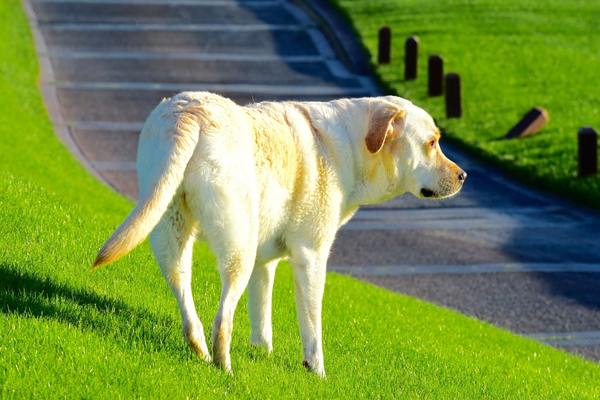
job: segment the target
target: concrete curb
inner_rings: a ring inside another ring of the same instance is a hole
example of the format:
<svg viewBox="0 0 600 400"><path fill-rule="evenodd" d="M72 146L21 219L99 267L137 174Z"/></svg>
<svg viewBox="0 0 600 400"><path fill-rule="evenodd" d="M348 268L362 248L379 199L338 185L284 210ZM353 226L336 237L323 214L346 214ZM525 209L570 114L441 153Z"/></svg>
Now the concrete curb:
<svg viewBox="0 0 600 400"><path fill-rule="evenodd" d="M309 0L290 0L299 7L313 19L324 34L340 58L349 69L356 74L361 75L371 75L370 57L358 39L355 33L347 23L343 16L327 1Z"/></svg>
<svg viewBox="0 0 600 400"><path fill-rule="evenodd" d="M63 143L67 148L85 168L88 171L95 177L116 191L116 190L94 167L85 156L73 138L60 110L60 107L55 87L47 84L55 80L55 75L53 70L45 40L38 28L37 17L29 0L23 0L22 3L33 37L40 71L40 80L38 83L44 104L54 130Z"/></svg>

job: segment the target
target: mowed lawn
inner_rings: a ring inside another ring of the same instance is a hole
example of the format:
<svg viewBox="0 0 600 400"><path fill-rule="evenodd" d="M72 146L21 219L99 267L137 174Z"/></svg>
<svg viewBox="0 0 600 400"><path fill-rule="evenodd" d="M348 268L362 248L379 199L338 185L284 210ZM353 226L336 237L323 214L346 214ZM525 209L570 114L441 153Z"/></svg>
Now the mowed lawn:
<svg viewBox="0 0 600 400"><path fill-rule="evenodd" d="M244 300L236 313L232 353L235 375L231 377L197 360L183 343L176 304L159 272L146 244L114 265L93 273L89 268L98 248L133 205L95 180L67 152L52 131L37 88L38 71L29 30L19 0L0 1L0 280L0 398L224 398L454 398L549 398L596 399L600 397L600 366L444 309L335 274L328 275L324 309L324 340L328 379L323 381L306 372L301 365L301 346L295 318L292 281L289 267L283 264L278 272L274 297L274 354L269 355L248 345L249 325ZM194 285L197 306L208 331L215 313L220 289L212 255L201 242L196 248Z"/></svg>
<svg viewBox="0 0 600 400"><path fill-rule="evenodd" d="M394 92L413 101L430 111L447 132L447 137L462 143L474 153L498 164L526 181L585 202L590 206L600 207L600 176L577 180L577 131L581 126L592 125L600 133L600 2L596 0L482 0L468 1L446 0L332 0L351 21L376 62L378 29L385 24L392 29L392 64L376 67L379 78ZM464 115L462 119L445 119L444 97L427 98L427 57L435 52L444 58L446 72L459 72L462 82ZM532 106L541 106L549 110L550 122L537 136L520 140L499 140ZM404 40L411 35L417 35L421 40L418 81L404 81Z"/></svg>

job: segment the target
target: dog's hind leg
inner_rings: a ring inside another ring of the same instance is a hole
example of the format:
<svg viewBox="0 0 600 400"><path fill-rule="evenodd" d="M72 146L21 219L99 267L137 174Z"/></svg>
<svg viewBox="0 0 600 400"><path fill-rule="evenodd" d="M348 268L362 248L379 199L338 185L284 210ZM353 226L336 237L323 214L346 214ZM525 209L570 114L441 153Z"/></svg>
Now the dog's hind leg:
<svg viewBox="0 0 600 400"><path fill-rule="evenodd" d="M214 322L212 334L212 346L213 362L226 371L231 373L230 349L233 326L233 320L236 307L248 283L254 262L254 252L248 251L238 249L220 257L219 266L222 285L221 297L218 310Z"/></svg>
<svg viewBox="0 0 600 400"><path fill-rule="evenodd" d="M199 159L205 156L208 161L200 161L189 169L185 184L189 187L187 201L195 219L199 222L203 234L217 258L221 284L221 297L212 332L212 350L213 362L227 372L231 372L230 350L234 316L237 305L248 284L255 262L258 240L258 191L255 186L254 165L253 159L242 155L234 159L225 159L215 160L214 155L198 155ZM215 149L216 139L212 139L211 144L200 148ZM236 148L230 146L228 152L233 152Z"/></svg>
<svg viewBox="0 0 600 400"><path fill-rule="evenodd" d="M249 313L251 324L251 343L260 346L264 346L270 353L272 350L272 294L275 273L279 259L267 263L255 265L248 287L248 295Z"/></svg>
<svg viewBox="0 0 600 400"><path fill-rule="evenodd" d="M218 265L221 281L221 296L218 310L214 322L212 334L212 350L213 362L227 372L231 372L230 349L234 314L238 303L247 286L255 261L258 234L256 224L256 219L253 215L252 199L242 191L238 190L239 185L225 185L217 186L206 182L203 186L203 198L193 193L188 198L190 207L200 224L203 235L207 240L218 259Z"/></svg>
<svg viewBox="0 0 600 400"><path fill-rule="evenodd" d="M176 196L150 237L153 250L162 272L178 302L182 320L183 335L192 350L205 361L210 362L211 358L206 343L203 326L197 314L192 294L191 284L192 272L192 257L194 238L196 229L193 219L186 206L182 196Z"/></svg>

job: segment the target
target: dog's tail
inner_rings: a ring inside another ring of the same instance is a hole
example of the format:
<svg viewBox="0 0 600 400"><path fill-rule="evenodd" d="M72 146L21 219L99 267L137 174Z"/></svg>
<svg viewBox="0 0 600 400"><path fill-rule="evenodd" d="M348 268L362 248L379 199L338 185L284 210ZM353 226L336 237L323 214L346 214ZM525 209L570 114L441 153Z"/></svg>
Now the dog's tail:
<svg viewBox="0 0 600 400"><path fill-rule="evenodd" d="M156 154L152 161L153 167L156 166L158 170L147 193L140 193L140 198L137 205L124 221L101 248L93 264L94 269L115 261L128 253L144 240L159 222L177 191L183 179L186 167L193 153L199 138L200 125L196 116L184 110L179 110L173 114L173 120L168 122L163 119L159 124L146 124L144 129L159 129L155 136L161 143L161 147L166 144L168 150L162 154ZM157 115L153 117L162 118Z"/></svg>

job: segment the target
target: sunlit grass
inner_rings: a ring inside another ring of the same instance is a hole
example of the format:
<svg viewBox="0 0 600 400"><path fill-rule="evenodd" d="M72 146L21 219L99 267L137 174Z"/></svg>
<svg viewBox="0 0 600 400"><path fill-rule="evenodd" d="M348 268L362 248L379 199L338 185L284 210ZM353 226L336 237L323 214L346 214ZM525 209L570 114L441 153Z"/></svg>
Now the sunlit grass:
<svg viewBox="0 0 600 400"><path fill-rule="evenodd" d="M279 267L274 296L274 354L269 355L248 345L249 325L244 300L236 313L232 353L235 375L231 377L195 358L182 341L177 307L146 245L112 266L93 273L89 267L98 248L133 205L90 177L61 145L51 129L36 86L37 66L27 25L18 0L0 1L0 287L0 397L11 398L252 398L512 398L599 398L600 368L594 364L438 307L339 275L329 274L324 307L324 333L327 380L322 381L305 371L301 364L301 345L295 318L291 274L287 265ZM194 266L194 289L197 307L206 328L211 325L220 289L212 255L201 242L196 247Z"/></svg>

